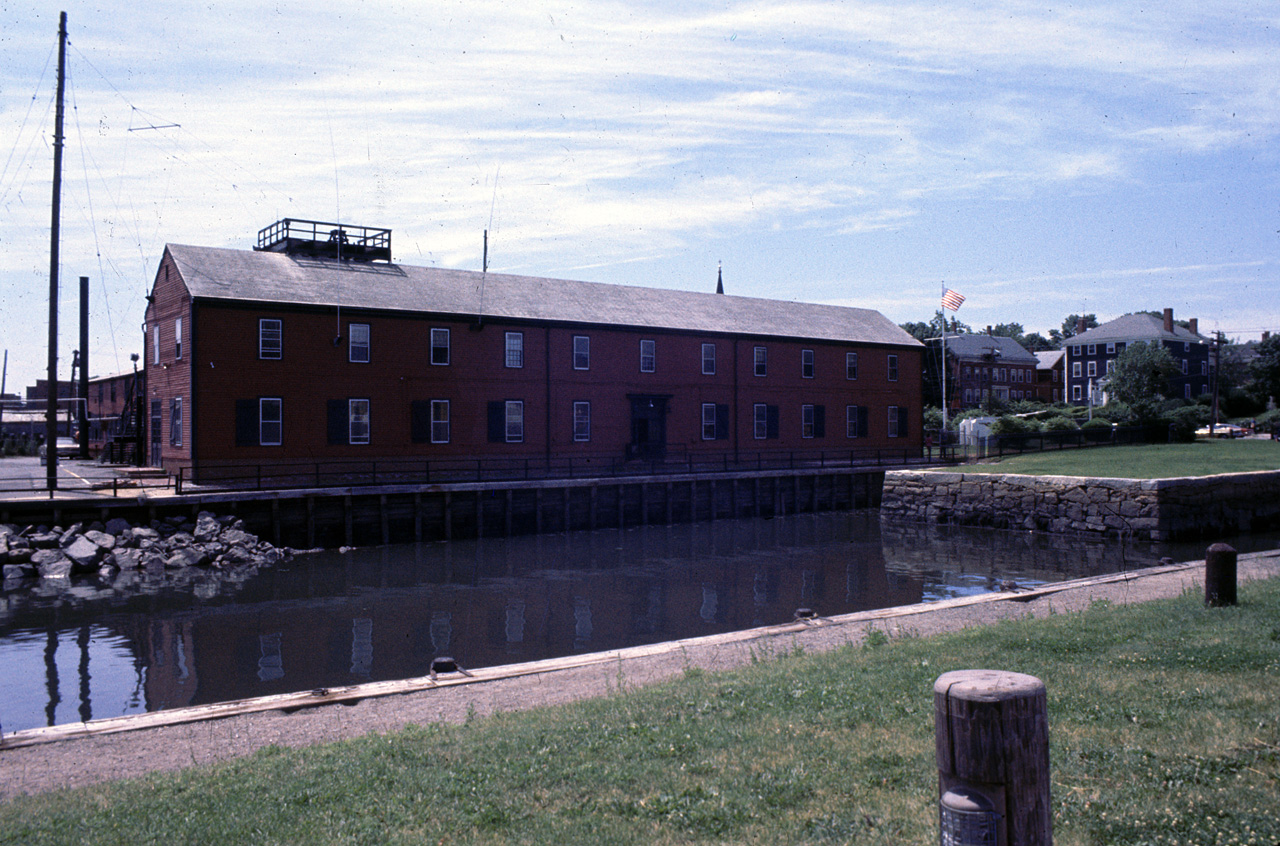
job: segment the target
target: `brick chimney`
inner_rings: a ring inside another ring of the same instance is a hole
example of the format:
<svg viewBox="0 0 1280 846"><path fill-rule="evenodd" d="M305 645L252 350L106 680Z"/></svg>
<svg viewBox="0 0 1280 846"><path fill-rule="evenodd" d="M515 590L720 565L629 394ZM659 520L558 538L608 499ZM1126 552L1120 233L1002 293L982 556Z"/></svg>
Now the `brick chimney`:
<svg viewBox="0 0 1280 846"><path fill-rule="evenodd" d="M1189 325L1189 329L1192 334L1198 335L1198 318L1192 318L1188 320Z"/></svg>
<svg viewBox="0 0 1280 846"><path fill-rule="evenodd" d="M1087 331L1086 328L1086 319L1082 316L1078 316L1077 320L1076 329L1076 334L1078 335L1082 334Z"/></svg>
<svg viewBox="0 0 1280 846"><path fill-rule="evenodd" d="M1262 331L1261 341L1265 341L1269 340L1271 335L1270 331Z"/></svg>
<svg viewBox="0 0 1280 846"><path fill-rule="evenodd" d="M1174 328L1173 317L1173 308L1165 308L1163 311L1163 327L1165 332L1172 333Z"/></svg>

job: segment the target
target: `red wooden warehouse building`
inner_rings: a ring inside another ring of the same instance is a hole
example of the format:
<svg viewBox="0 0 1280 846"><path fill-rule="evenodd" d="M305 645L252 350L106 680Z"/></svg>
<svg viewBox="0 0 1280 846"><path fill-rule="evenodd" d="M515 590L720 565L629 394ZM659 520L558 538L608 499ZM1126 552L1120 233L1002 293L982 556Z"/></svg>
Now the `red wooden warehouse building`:
<svg viewBox="0 0 1280 846"><path fill-rule="evenodd" d="M146 310L146 379L151 461L169 469L318 461L477 458L580 459L604 464L696 455L877 448L920 449L922 346L876 310L394 264L389 230L286 219L261 231L254 250L167 245Z"/></svg>

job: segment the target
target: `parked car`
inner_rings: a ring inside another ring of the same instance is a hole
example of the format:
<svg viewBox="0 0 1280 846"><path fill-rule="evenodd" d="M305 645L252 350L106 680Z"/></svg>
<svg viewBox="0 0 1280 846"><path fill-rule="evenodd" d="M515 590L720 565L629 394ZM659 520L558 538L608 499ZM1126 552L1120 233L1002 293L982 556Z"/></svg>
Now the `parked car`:
<svg viewBox="0 0 1280 846"><path fill-rule="evenodd" d="M1195 433L1197 437L1209 437L1226 438L1231 439L1245 437L1247 433L1245 429L1231 424L1217 424L1212 427L1212 433L1209 427L1204 427L1197 429Z"/></svg>
<svg viewBox="0 0 1280 846"><path fill-rule="evenodd" d="M60 458L69 458L79 456L79 444L74 440L68 437L58 437L56 441L56 455ZM38 450L41 466L47 465L47 459L46 444L42 444Z"/></svg>

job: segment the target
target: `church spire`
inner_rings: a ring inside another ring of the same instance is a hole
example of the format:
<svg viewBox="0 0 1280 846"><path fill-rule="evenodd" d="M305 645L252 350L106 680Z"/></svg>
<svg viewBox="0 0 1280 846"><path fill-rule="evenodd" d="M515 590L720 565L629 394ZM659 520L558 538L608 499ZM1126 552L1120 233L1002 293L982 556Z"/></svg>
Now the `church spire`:
<svg viewBox="0 0 1280 846"><path fill-rule="evenodd" d="M722 274L722 263L718 262L717 283L716 293L723 295L724 293Z"/></svg>

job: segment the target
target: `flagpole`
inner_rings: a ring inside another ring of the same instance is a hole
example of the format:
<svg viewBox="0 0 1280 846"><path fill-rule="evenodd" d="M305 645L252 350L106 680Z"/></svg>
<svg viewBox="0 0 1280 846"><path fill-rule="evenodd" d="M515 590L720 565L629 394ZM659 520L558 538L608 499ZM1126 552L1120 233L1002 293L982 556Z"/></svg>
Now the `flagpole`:
<svg viewBox="0 0 1280 846"><path fill-rule="evenodd" d="M947 423L946 373L947 369L946 356L946 326L945 307L941 310L942 318L941 346L941 358L942 408L942 430L940 434L941 445L945 446L945 435ZM943 296L945 297L946 289L944 281L943 286Z"/></svg>

